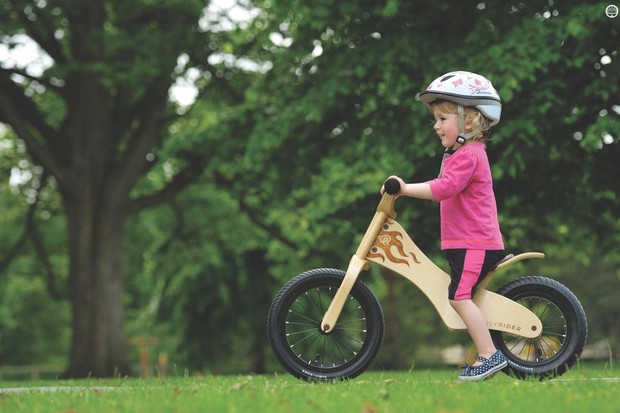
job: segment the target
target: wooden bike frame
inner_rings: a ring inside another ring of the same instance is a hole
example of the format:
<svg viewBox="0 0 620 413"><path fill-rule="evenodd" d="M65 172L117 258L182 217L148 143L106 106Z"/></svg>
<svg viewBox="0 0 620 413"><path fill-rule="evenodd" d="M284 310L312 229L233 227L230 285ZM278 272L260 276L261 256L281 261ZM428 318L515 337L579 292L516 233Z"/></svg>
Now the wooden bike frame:
<svg viewBox="0 0 620 413"><path fill-rule="evenodd" d="M375 214L356 252L352 257L343 280L324 316L321 324L323 332L328 333L333 330L347 298L361 271L367 269L372 261L406 278L418 287L432 303L446 325L451 330L466 330L466 326L460 317L450 305L447 292L450 281L450 276L434 264L417 246L397 221L394 206L395 197L385 193L378 206ZM516 302L486 289L489 282L498 271L515 262L530 258L544 258L544 253L530 252L518 255L502 262L489 274L478 287L473 300L482 311L489 329L496 330L528 338L534 338L542 334L542 323L534 313Z"/></svg>

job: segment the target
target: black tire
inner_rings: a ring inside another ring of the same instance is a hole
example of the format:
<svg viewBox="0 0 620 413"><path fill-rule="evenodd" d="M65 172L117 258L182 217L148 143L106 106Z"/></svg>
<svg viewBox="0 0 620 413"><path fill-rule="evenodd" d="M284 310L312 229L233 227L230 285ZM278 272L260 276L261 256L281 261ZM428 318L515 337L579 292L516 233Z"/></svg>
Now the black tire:
<svg viewBox="0 0 620 413"><path fill-rule="evenodd" d="M496 347L504 352L508 360L508 367L503 371L520 379L532 378L549 379L565 373L577 360L581 354L587 338L587 320L583 307L575 295L566 287L555 280L538 276L530 276L515 280L502 287L498 293L525 306L536 314L542 322L542 333L538 338L530 339L497 331L490 331Z"/></svg>
<svg viewBox="0 0 620 413"><path fill-rule="evenodd" d="M378 352L383 341L384 321L381 307L375 296L365 284L358 279L355 283L334 329L328 334L323 333L320 326L324 313L341 283L345 273L335 269L314 269L301 274L292 279L281 289L272 302L268 315L267 330L269 341L276 358L287 371L299 379L315 381L327 381L353 378L365 371Z"/></svg>

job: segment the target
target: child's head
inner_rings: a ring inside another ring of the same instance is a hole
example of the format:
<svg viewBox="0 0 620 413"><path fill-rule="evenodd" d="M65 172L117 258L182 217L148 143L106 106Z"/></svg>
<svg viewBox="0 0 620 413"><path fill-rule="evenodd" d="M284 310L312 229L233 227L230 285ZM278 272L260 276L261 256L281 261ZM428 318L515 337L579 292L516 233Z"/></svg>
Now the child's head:
<svg viewBox="0 0 620 413"><path fill-rule="evenodd" d="M491 126L491 121L487 118L477 109L471 106L464 106L464 125L466 133L472 132L472 137L468 140L475 141L484 141ZM434 114L435 110L445 113L458 115L458 104L442 99L437 99L430 103L430 112Z"/></svg>
<svg viewBox="0 0 620 413"><path fill-rule="evenodd" d="M458 71L444 74L433 81L420 96L420 100L433 111L433 106L440 105L444 113L457 114L459 134L457 144L463 144L467 139L483 140L490 127L498 123L500 119L502 104L499 95L489 80L482 76L471 72Z"/></svg>

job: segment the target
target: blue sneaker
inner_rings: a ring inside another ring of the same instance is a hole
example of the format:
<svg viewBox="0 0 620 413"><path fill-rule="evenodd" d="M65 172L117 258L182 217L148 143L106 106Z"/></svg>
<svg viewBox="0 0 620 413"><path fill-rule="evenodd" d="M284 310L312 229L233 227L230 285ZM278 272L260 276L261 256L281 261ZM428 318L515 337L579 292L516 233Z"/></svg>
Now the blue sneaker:
<svg viewBox="0 0 620 413"><path fill-rule="evenodd" d="M464 381L476 381L491 377L492 376L507 366L508 364L506 359L502 352L498 350L495 354L489 358L479 356L475 359L484 363L477 366L472 366L466 365L458 378Z"/></svg>

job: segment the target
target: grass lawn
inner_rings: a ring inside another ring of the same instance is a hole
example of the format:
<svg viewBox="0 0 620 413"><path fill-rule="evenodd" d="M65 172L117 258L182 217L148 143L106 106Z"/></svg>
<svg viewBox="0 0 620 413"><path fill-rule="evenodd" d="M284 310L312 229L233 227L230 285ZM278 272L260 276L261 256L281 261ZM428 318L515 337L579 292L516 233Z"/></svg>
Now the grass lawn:
<svg viewBox="0 0 620 413"><path fill-rule="evenodd" d="M544 382L516 380L500 373L490 380L474 383L461 383L456 380L457 370L444 370L401 372L368 372L351 381L330 383L305 383L286 374L268 375L215 376L140 380L136 379L20 382L0 382L0 412L61 413L104 412L144 412L153 413L210 412L269 413L286 412L301 413L336 412L340 413L409 412L442 412L465 413L469 412L520 413L543 412L590 412L595 413L620 412L620 373L607 365L579 365L558 379Z"/></svg>

